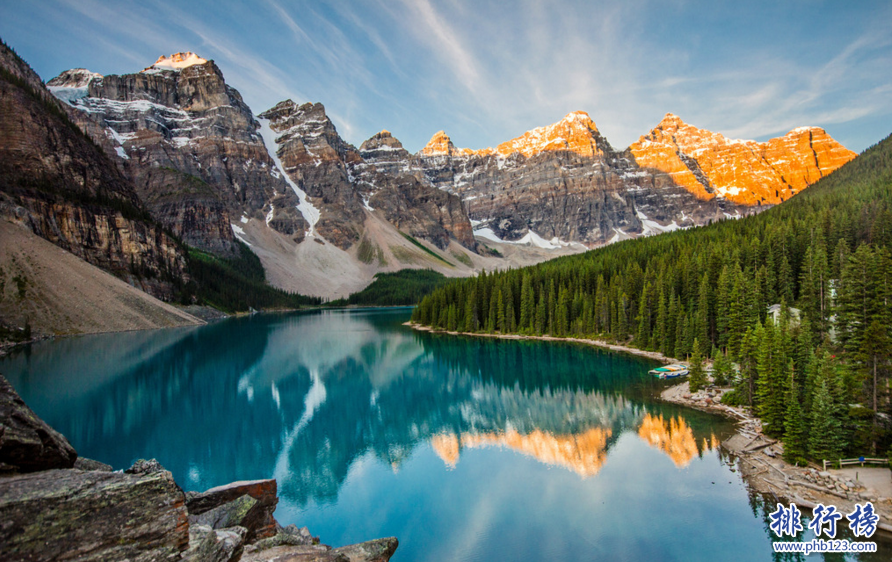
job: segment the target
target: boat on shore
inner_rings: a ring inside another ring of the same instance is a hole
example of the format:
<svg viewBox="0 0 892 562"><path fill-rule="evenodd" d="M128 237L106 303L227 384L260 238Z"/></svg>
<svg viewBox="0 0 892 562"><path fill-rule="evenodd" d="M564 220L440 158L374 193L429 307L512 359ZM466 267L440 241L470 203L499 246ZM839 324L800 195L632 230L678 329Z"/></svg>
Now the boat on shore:
<svg viewBox="0 0 892 562"><path fill-rule="evenodd" d="M663 379L675 378L688 375L689 374L689 370L687 366L678 364L674 364L670 365L667 365L650 370L649 374L657 377Z"/></svg>

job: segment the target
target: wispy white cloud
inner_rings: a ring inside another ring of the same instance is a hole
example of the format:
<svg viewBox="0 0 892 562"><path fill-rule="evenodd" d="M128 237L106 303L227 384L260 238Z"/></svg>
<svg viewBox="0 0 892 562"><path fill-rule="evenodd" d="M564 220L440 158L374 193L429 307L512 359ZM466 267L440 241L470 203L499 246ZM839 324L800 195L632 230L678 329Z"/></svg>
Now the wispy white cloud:
<svg viewBox="0 0 892 562"><path fill-rule="evenodd" d="M444 61L458 80L471 92L476 92L480 85L480 75L477 60L470 50L466 48L457 32L453 27L436 9L428 0L399 0L405 12L400 9L400 15L408 15L408 21L401 22L414 32L419 41L434 53L436 57Z"/></svg>
<svg viewBox="0 0 892 562"><path fill-rule="evenodd" d="M239 89L250 105L259 111L286 97L323 102L345 138L356 144L382 128L396 131L409 150L418 150L436 130L446 129L457 144L474 148L497 144L532 128L553 122L572 110L587 110L614 146L622 148L653 127L668 110L689 122L732 136L757 138L784 132L796 126L867 123L862 133L850 128L850 136L878 135L892 115L892 33L892 5L881 2L843 7L830 4L804 13L782 3L756 15L737 5L717 9L703 0L609 2L605 0L518 0L510 5L482 0L407 0L347 1L267 0L255 5L197 0L187 4L150 0L138 3L106 0L43 0L33 3L5 3L0 10L14 15L5 22L40 17L50 43L56 35L92 54L78 63L100 72L139 70L160 54L189 48L216 60L230 84ZM9 34L0 17L0 33ZM53 53L42 44L39 53ZM864 138L862 147L877 138Z"/></svg>

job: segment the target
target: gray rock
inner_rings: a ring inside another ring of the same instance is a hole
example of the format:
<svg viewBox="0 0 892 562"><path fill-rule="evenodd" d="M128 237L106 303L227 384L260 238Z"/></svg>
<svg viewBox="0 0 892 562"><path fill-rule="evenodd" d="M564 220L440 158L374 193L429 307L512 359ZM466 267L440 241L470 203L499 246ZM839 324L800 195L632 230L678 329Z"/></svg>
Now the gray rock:
<svg viewBox="0 0 892 562"><path fill-rule="evenodd" d="M207 526L214 529L221 529L234 526L241 526L249 529L250 523L245 521L251 511L259 502L247 495L244 495L232 501L197 515L189 515L190 525L196 525Z"/></svg>
<svg viewBox="0 0 892 562"><path fill-rule="evenodd" d="M237 90L226 84L222 73L212 60L178 71L158 71L96 77L87 83L88 91L85 97L68 101L76 110L69 112L77 124L116 161L133 184L141 200L153 217L190 245L224 256L236 256L240 253L230 225L242 216L267 219L269 227L300 240L308 225L296 208L298 199L281 175L273 171L273 162L257 130L257 121ZM67 72L49 81L49 86L70 87L79 79L77 75Z"/></svg>
<svg viewBox="0 0 892 562"><path fill-rule="evenodd" d="M0 93L4 110L0 112L0 124L5 148L2 153L3 180L0 184L0 215L14 215L34 233L83 259L164 300L172 300L175 294L174 281L186 273L185 250L157 224L140 216L141 202L132 184L96 144L112 143L101 131L92 142L76 127L72 127L69 118L75 114L50 94L36 74L5 45L0 45L0 67L20 76L32 87L28 89L9 84Z"/></svg>
<svg viewBox="0 0 892 562"><path fill-rule="evenodd" d="M246 548L245 553L241 558L241 562L352 562L345 553L335 553L328 546L322 545L289 546L283 545L260 551L249 551L250 547Z"/></svg>
<svg viewBox="0 0 892 562"><path fill-rule="evenodd" d="M132 562L176 561L188 546L189 532L183 493L166 470L144 475L134 475L112 472L69 470L48 470L0 479L0 560L26 560L33 562L64 560L92 561L125 560Z"/></svg>
<svg viewBox="0 0 892 562"><path fill-rule="evenodd" d="M75 462L73 468L80 470L91 471L113 472L113 466L95 460L79 457Z"/></svg>
<svg viewBox="0 0 892 562"><path fill-rule="evenodd" d="M163 466L155 459L146 460L144 459L138 459L132 466L124 471L125 473L130 474L145 475L150 474L164 470Z"/></svg>
<svg viewBox="0 0 892 562"><path fill-rule="evenodd" d="M189 532L189 548L183 555L184 562L225 562L236 561L240 559L243 551L245 537L248 530L239 526L222 529L215 529L202 525L191 525Z"/></svg>
<svg viewBox="0 0 892 562"><path fill-rule="evenodd" d="M311 535L307 527L298 529L295 525L291 525L281 529L275 536L259 540L253 545L253 550L264 550L284 545L291 546L302 546L319 544L319 538Z"/></svg>
<svg viewBox="0 0 892 562"><path fill-rule="evenodd" d="M572 126L575 133L586 137L591 150L587 155L568 150L548 150L526 156L521 153L501 154L491 151L468 151L455 148L445 134L439 132L429 144L411 159L410 168L419 170L428 183L461 197L471 219L482 221L478 228L489 227L499 238L516 241L532 230L545 239L557 238L578 241L591 245L607 242L620 231L631 236L643 234L647 229L641 216L665 225L673 222L687 227L723 217L724 202L699 200L684 188L675 185L671 177L657 170L639 167L630 154L616 151L596 129Z"/></svg>
<svg viewBox="0 0 892 562"><path fill-rule="evenodd" d="M277 532L278 524L272 515L278 502L277 491L277 485L274 479L268 480L246 481L237 482L210 489L200 494L188 494L187 505L190 516L197 516L218 508L245 496L257 501L251 505L238 524L248 529L246 543L252 543L259 539L275 536ZM244 507L248 504L243 500L239 507ZM229 511L237 506L230 506Z"/></svg>
<svg viewBox="0 0 892 562"><path fill-rule="evenodd" d="M46 424L28 407L5 378L0 374L0 463L14 467L20 472L28 472L59 468L72 468L77 458L77 454L66 438Z"/></svg>
<svg viewBox="0 0 892 562"><path fill-rule="evenodd" d="M389 132L383 131L363 144L359 150L342 139L321 104L297 104L287 99L259 116L270 120L271 129L279 134L276 149L289 174L324 211L316 227L326 240L344 250L360 242L365 226L366 210L369 206L398 228L414 237L429 241L444 250L453 239L474 252L477 247L470 221L459 197L439 189L424 179L422 171L408 168L409 154Z"/></svg>
<svg viewBox="0 0 892 562"><path fill-rule="evenodd" d="M337 548L332 551L333 554L343 554L351 562L388 562L394 553L398 546L399 542L396 537L388 537L365 542L343 547Z"/></svg>

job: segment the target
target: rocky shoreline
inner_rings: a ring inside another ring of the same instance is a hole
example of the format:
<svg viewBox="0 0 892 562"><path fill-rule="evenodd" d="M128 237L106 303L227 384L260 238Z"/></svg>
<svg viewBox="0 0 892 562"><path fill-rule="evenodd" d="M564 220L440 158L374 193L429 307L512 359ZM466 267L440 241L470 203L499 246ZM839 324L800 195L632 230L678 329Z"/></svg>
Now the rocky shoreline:
<svg viewBox="0 0 892 562"><path fill-rule="evenodd" d="M58 560L97 561L101 560L219 562L388 562L399 544L395 536L337 548L324 545L304 527L281 526L273 516L278 500L275 479L236 482L201 492L184 492L156 460L139 460L126 471L113 471L111 466L79 457L67 439L36 416L0 374L0 560L46 562Z"/></svg>
<svg viewBox="0 0 892 562"><path fill-rule="evenodd" d="M668 363L679 363L680 360L666 356L658 352L647 351L599 340L584 338L521 335L511 334L499 334L464 332L439 330L409 321L402 324L415 330L441 334L513 340L530 340L580 343L603 348L613 351L630 354Z"/></svg>
<svg viewBox="0 0 892 562"><path fill-rule="evenodd" d="M771 496L781 503L795 503L798 507L810 509L818 504L833 505L842 513L851 513L859 502L871 501L880 518L879 529L892 534L892 483L887 468L861 467L851 476L852 470L825 470L818 466L797 467L783 460L783 443L764 435L761 430L761 421L744 408L720 404L721 396L731 388L710 388L691 394L688 381L683 381L664 390L660 397L664 401L724 416L737 423L737 433L721 443L721 447L737 459L737 467L744 480L754 491Z"/></svg>

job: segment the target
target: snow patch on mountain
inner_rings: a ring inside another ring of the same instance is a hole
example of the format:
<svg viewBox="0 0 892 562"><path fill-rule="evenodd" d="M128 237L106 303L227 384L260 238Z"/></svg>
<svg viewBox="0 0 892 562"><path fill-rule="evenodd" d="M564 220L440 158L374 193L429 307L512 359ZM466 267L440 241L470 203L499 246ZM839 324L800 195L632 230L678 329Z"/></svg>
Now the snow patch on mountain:
<svg viewBox="0 0 892 562"><path fill-rule="evenodd" d="M276 143L277 133L272 130L269 119L261 119L257 119L261 126L259 131L267 150L277 169L282 172L284 178L288 184L297 195L300 201L297 207L310 226L307 236L315 236L315 226L320 217L320 211L310 202L306 193L301 189L297 185L284 171L284 167L277 153L278 144Z"/></svg>
<svg viewBox="0 0 892 562"><path fill-rule="evenodd" d="M643 228L642 235L646 236L670 232L682 228L674 219L669 225L662 225L656 221L649 219L640 209L636 209L636 214L642 224Z"/></svg>
<svg viewBox="0 0 892 562"><path fill-rule="evenodd" d="M523 237L515 241L500 239L490 227L484 227L473 230L473 234L477 237L500 243L532 246L548 250L554 250L569 247L583 247L582 245L574 242L567 242L554 237L550 240L546 240L530 229ZM480 221L472 221L472 223L480 224Z"/></svg>

